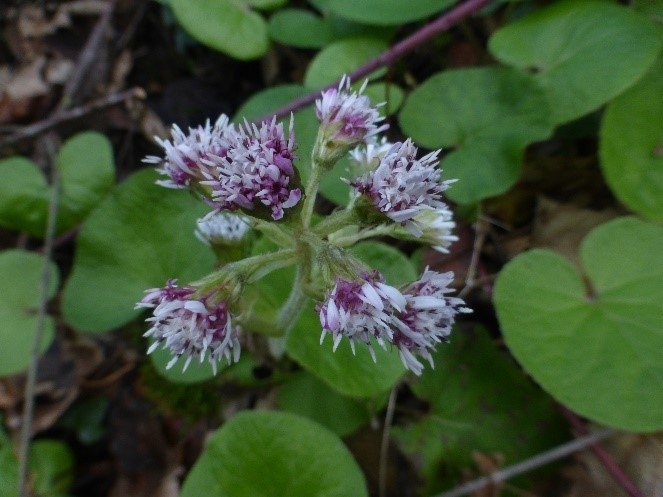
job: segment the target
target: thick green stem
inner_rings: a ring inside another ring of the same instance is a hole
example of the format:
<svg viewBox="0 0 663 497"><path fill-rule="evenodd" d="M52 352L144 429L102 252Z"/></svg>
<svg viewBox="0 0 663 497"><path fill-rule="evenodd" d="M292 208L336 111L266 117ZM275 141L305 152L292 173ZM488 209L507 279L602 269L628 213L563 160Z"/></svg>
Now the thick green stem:
<svg viewBox="0 0 663 497"><path fill-rule="evenodd" d="M313 232L323 237L339 230L353 224L357 224L357 217L354 210L342 209L344 210L336 211L319 223L313 228Z"/></svg>
<svg viewBox="0 0 663 497"><path fill-rule="evenodd" d="M309 299L304 292L304 286L307 275L304 267L301 264L297 266L296 276L289 297L279 312L277 320L277 328L286 336L291 331L305 307Z"/></svg>
<svg viewBox="0 0 663 497"><path fill-rule="evenodd" d="M305 189L305 198L303 204L301 216L302 224L303 228L308 228L310 225L318 190L320 181L325 169L315 162L313 162L311 174Z"/></svg>

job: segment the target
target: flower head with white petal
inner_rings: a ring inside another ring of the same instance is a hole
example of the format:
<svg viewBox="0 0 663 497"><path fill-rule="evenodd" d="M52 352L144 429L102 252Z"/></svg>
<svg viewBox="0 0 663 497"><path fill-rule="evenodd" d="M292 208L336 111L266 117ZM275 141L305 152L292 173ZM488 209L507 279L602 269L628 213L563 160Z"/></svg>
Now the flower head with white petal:
<svg viewBox="0 0 663 497"><path fill-rule="evenodd" d="M420 159L416 158L417 148L410 139L402 143L395 143L380 162L376 169L348 183L353 187L357 193L365 195L376 210L405 227L414 237L419 237L423 234L419 223L416 219L422 212L447 207L440 195L454 180L440 181L440 175L438 155L439 151L431 152Z"/></svg>
<svg viewBox="0 0 663 497"><path fill-rule="evenodd" d="M204 243L208 245L222 245L239 243L250 230L251 226L248 220L242 215L230 212L221 212L202 218L197 221L197 228L195 232L196 237Z"/></svg>
<svg viewBox="0 0 663 497"><path fill-rule="evenodd" d="M395 288L384 283L383 277L376 271L372 273L364 273L361 280L351 281L339 278L323 304L316 306L322 327L321 344L327 334L331 334L333 338L333 347L335 351L343 337L348 338L353 351L355 341L360 341L367 345L374 360L375 355L371 345L371 337L381 346L386 348L386 342L392 342L393 313L404 309L406 303L403 295Z"/></svg>
<svg viewBox="0 0 663 497"><path fill-rule="evenodd" d="M275 118L270 122L263 122L260 127L246 123L237 132L234 140L225 155L212 158L208 163L214 169L209 179L203 183L212 187L212 203L220 210L234 210L240 208L251 211L262 206L266 207L274 220L282 219L285 209L295 206L302 197L293 163L295 147L293 121L291 117L288 139L286 138L282 123L277 124Z"/></svg>
<svg viewBox="0 0 663 497"><path fill-rule="evenodd" d="M379 123L384 119L379 113L377 109L381 104L373 106L367 96L363 94L368 82L366 79L360 89L356 92L351 90L350 79L344 75L341 80L338 88L331 88L323 91L320 99L316 100L316 115L321 125L319 131L314 151L315 160L325 164L333 164L343 155L354 147L387 129L388 125Z"/></svg>
<svg viewBox="0 0 663 497"><path fill-rule="evenodd" d="M162 343L164 349L168 349L173 356L166 368L171 368L181 357L185 358L184 370L186 370L192 360L196 359L201 363L207 358L216 375L218 363L224 359L230 364L238 361L240 353L240 344L238 339L239 327L233 325L227 302L222 301L213 303L213 295L195 298L196 287L178 287L175 280L168 280L166 287L147 290L144 298L137 304L135 308L152 308L153 316L147 319L153 326L143 335L155 340L148 350L148 354L154 351Z"/></svg>
<svg viewBox="0 0 663 497"><path fill-rule="evenodd" d="M157 171L167 178L156 183L167 188L187 188L197 181L205 179L207 167L206 160L213 156L225 156L233 138L235 131L227 116L223 113L212 126L208 120L205 125L189 129L189 133L185 134L177 125L173 125L171 131L172 140L155 137L156 142L164 149L164 157L148 156L142 162L157 165Z"/></svg>
<svg viewBox="0 0 663 497"><path fill-rule="evenodd" d="M454 272L440 273L426 269L421 278L403 289L406 302L405 310L399 315L399 322L405 324L394 330L392 343L397 346L404 365L418 375L422 372L423 366L417 359L415 354L425 359L434 367L431 353L439 342L447 342L457 314L473 312L465 304L461 298L446 295L454 290L448 287L454 280Z"/></svg>

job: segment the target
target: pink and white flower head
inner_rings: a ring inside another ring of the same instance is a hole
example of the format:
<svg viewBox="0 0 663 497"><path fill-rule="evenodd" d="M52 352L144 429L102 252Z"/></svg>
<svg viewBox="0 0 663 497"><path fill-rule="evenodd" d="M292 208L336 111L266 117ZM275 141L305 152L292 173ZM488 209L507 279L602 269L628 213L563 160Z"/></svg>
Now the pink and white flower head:
<svg viewBox="0 0 663 497"><path fill-rule="evenodd" d="M448 287L453 280L453 272L442 274L426 269L421 279L407 286L401 291L383 283L379 273L364 273L362 281L350 281L339 278L323 304L317 306L322 328L321 344L327 334L332 334L335 351L343 337L348 338L354 353L354 343L357 339L367 345L374 360L375 355L371 345L372 338L386 350L388 343L397 347L404 366L418 375L424 370L416 355L427 359L434 367L431 353L439 342L447 342L456 314L472 311L465 307L462 299L446 296L453 290Z"/></svg>
<svg viewBox="0 0 663 497"><path fill-rule="evenodd" d="M416 159L417 149L409 139L402 143L395 143L380 162L376 169L348 183L353 187L357 193L365 195L376 210L405 227L414 237L419 237L423 234L420 222L415 218L426 210L445 209L446 205L441 198L441 193L457 180L440 181L438 151L431 152L420 159Z"/></svg>
<svg viewBox="0 0 663 497"><path fill-rule="evenodd" d="M293 123L291 118L287 140L281 123L277 124L275 118L270 122L263 122L259 127L245 123L236 133L233 141L225 154L219 155L206 162L212 169L208 180L202 183L212 187L212 204L219 210L234 210L239 208L251 211L264 206L269 209L272 219L277 220L283 217L285 209L295 206L301 198L301 190L297 186L298 180L293 164L295 147Z"/></svg>
<svg viewBox="0 0 663 497"><path fill-rule="evenodd" d="M316 159L323 163L334 163L349 150L388 128L387 124L378 124L384 119L379 113L376 106L372 106L369 98L363 94L369 80L365 80L358 92L351 91L350 79L344 75L337 89L333 88L323 91L320 99L316 100L316 116L321 124L315 148Z"/></svg>
<svg viewBox="0 0 663 497"><path fill-rule="evenodd" d="M238 339L239 327L234 326L226 302L211 303L213 295L197 298L193 296L196 291L193 287L177 287L175 280L169 280L164 288L156 288L147 291L145 297L137 304L135 308L153 308L153 316L145 321L152 323L152 327L143 335L155 340L148 350L148 354L153 352L161 344L173 354L172 360L166 366L170 369L181 357L185 358L184 371L195 357L201 364L207 358L216 375L218 363L224 358L229 364L238 361L240 353L240 344Z"/></svg>
<svg viewBox="0 0 663 497"><path fill-rule="evenodd" d="M417 375L421 374L424 366L416 359L415 354L425 359L434 367L431 351L435 350L436 345L441 342L447 342L457 314L473 312L464 305L462 298L451 297L446 294L455 291L448 286L453 282L454 276L453 272L440 273L426 269L421 278L403 289L406 302L405 310L399 315L399 326L394 330L392 343L398 347L403 364Z"/></svg>
<svg viewBox="0 0 663 497"><path fill-rule="evenodd" d="M148 156L142 162L159 165L156 170L167 178L156 182L162 186L170 188L187 188L194 182L205 179L207 166L204 162L212 156L225 156L235 132L234 128L226 115L222 114L212 127L208 119L205 125L189 129L189 133L185 134L177 125L173 125L171 131L172 141L155 137L156 142L164 149L164 157Z"/></svg>
<svg viewBox="0 0 663 497"><path fill-rule="evenodd" d="M393 321L395 313L404 310L406 304L405 297L395 288L384 283L383 277L376 271L372 273L362 273L363 280L351 281L339 278L323 304L317 306L322 328L321 345L327 333L333 336L333 350L335 351L343 337L348 338L354 354L356 340L362 342L368 346L371 356L376 359L371 344L371 339L375 339L380 346L386 347L386 342L391 342L393 337Z"/></svg>

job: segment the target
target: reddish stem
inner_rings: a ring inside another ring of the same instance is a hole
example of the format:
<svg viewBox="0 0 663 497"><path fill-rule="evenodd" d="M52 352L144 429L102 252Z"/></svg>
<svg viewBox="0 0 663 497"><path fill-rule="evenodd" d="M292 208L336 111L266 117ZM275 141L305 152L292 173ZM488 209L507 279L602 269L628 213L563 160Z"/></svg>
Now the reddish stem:
<svg viewBox="0 0 663 497"><path fill-rule="evenodd" d="M399 42L389 49L360 67L348 75L352 81L357 81L377 69L390 64L426 41L454 26L466 17L476 12L492 0L466 0L406 38ZM280 118L312 103L320 96L321 91L338 86L340 79L334 83L294 100L287 105L260 119L256 122L270 120L274 117Z"/></svg>
<svg viewBox="0 0 663 497"><path fill-rule="evenodd" d="M590 445L590 447L596 456L601 462L616 482L632 497L644 497L644 495L618 465L616 462L600 443L597 442ZM576 432L580 435L585 435L589 432L587 428L577 414L564 406L561 406L562 413L566 418Z"/></svg>

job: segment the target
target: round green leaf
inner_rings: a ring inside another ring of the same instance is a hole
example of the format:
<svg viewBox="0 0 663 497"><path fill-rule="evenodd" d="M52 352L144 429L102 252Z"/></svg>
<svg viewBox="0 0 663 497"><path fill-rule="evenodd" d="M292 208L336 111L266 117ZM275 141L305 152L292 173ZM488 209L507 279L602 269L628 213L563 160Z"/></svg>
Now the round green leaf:
<svg viewBox="0 0 663 497"><path fill-rule="evenodd" d="M267 51L269 44L267 33L267 24L260 14L250 10L250 2L246 2L230 0L168 0L178 21L191 36L203 44L241 60L255 59L263 55Z"/></svg>
<svg viewBox="0 0 663 497"><path fill-rule="evenodd" d="M557 399L579 413L604 424L634 431L652 431L663 429L663 362L660 357L663 346L663 251L663 228L631 218L621 218L605 224L591 232L582 243L580 254L588 287L584 285L583 277L569 261L546 250L534 250L518 256L502 270L495 286L495 304L505 338L514 355L534 378Z"/></svg>
<svg viewBox="0 0 663 497"><path fill-rule="evenodd" d="M43 256L20 250L9 250L0 253L0 321L2 325L0 329L0 376L7 376L21 371L28 367L35 338L40 295L39 290L45 262ZM55 326L52 318L47 316L43 324L41 351L45 350L53 340ZM54 296L59 283L58 269L52 262L48 262L49 273L48 299Z"/></svg>
<svg viewBox="0 0 663 497"><path fill-rule="evenodd" d="M288 336L286 347L288 354L306 369L325 382L333 389L347 396L370 398L375 397L389 390L405 372L396 348L390 348L387 352L376 344L372 345L376 355L376 363L372 360L367 347L360 343L356 344L356 355L353 355L348 341L344 339L333 353L331 340L328 336L320 345L320 337L322 331L318 314L313 311L312 304L303 314Z"/></svg>
<svg viewBox="0 0 663 497"><path fill-rule="evenodd" d="M600 149L601 163L606 179L612 190L627 206L643 215L659 221L663 220L663 58L659 58L657 62L646 76L635 85L610 103L604 116L600 134Z"/></svg>
<svg viewBox="0 0 663 497"><path fill-rule="evenodd" d="M354 399L342 395L331 389L325 384L306 372L302 372L293 376L280 386L278 398L279 407L283 410L306 417L324 426L339 436L349 435L370 420L370 414L366 407Z"/></svg>
<svg viewBox="0 0 663 497"><path fill-rule="evenodd" d="M523 150L531 142L547 138L552 130L545 93L529 76L504 68L491 67L448 71L434 75L412 92L399 116L401 127L419 144L429 148L454 147L454 151L443 159L444 177L460 179L446 193L449 198L461 203L470 203L504 192L515 183L520 174Z"/></svg>
<svg viewBox="0 0 663 497"><path fill-rule="evenodd" d="M322 48L333 40L333 26L326 20L317 16L311 11L300 9L284 9L275 13L269 20L269 34L276 41L282 44L302 48Z"/></svg>
<svg viewBox="0 0 663 497"><path fill-rule="evenodd" d="M326 0L322 2L315 2L324 4L325 8L341 17L368 24L385 25L394 25L425 18L441 11L454 3L454 0L364 0L360 2L353 0Z"/></svg>
<svg viewBox="0 0 663 497"><path fill-rule="evenodd" d="M214 258L211 250L196 239L193 234L196 220L206 214L209 209L185 192L167 189L154 184L158 174L148 169L135 173L121 184L88 218L77 238L77 248L72 273L65 287L62 298L62 311L66 320L74 327L82 331L106 331L125 324L140 314L134 307L148 288L163 287L169 278L178 278L183 285L200 277L213 269Z"/></svg>
<svg viewBox="0 0 663 497"><path fill-rule="evenodd" d="M56 161L59 174L60 192L58 200L58 216L56 230L58 234L70 229L83 220L112 188L114 183L114 162L111 144L103 135L92 132L84 132L76 135L65 142L59 150ZM0 173L4 180L0 184L0 225L25 232L36 238L42 238L45 232L51 189L39 167L30 160L20 157L14 157L0 161Z"/></svg>
<svg viewBox="0 0 663 497"><path fill-rule="evenodd" d="M596 109L623 91L637 81L654 61L661 44L661 39L654 26L649 20L625 7L608 2L574 0L555 3L501 29L492 36L489 43L490 52L505 63L526 70L536 72L536 79L548 90L554 121L558 123L570 121Z"/></svg>
<svg viewBox="0 0 663 497"><path fill-rule="evenodd" d="M430 404L429 412L420 422L393 430L404 449L420 460L428 485L426 495L437 493L444 486L440 480L441 475L451 472L454 479L460 476L452 468L463 468L471 465L473 452L503 454L505 467L563 442L568 432L567 424L553 404L552 399L531 382L513 360L507 355L501 352L485 330L479 328L472 332L456 330L451 336L451 344L440 344L434 356L435 368L427 371L410 385L416 395ZM452 482L445 481L447 489Z"/></svg>
<svg viewBox="0 0 663 497"><path fill-rule="evenodd" d="M182 488L182 497L266 497L277 496L300 497L364 497L368 495L362 473L351 455L337 436L316 423L292 414L281 412L253 411L238 414L213 434L203 453L190 472Z"/></svg>
<svg viewBox="0 0 663 497"><path fill-rule="evenodd" d="M369 60L379 55L388 48L387 42L381 39L371 38L352 38L332 43L318 53L308 66L304 80L305 86L312 89L322 88L336 81L343 75L351 72ZM383 68L375 71L367 77L374 78L383 74L387 71Z"/></svg>

